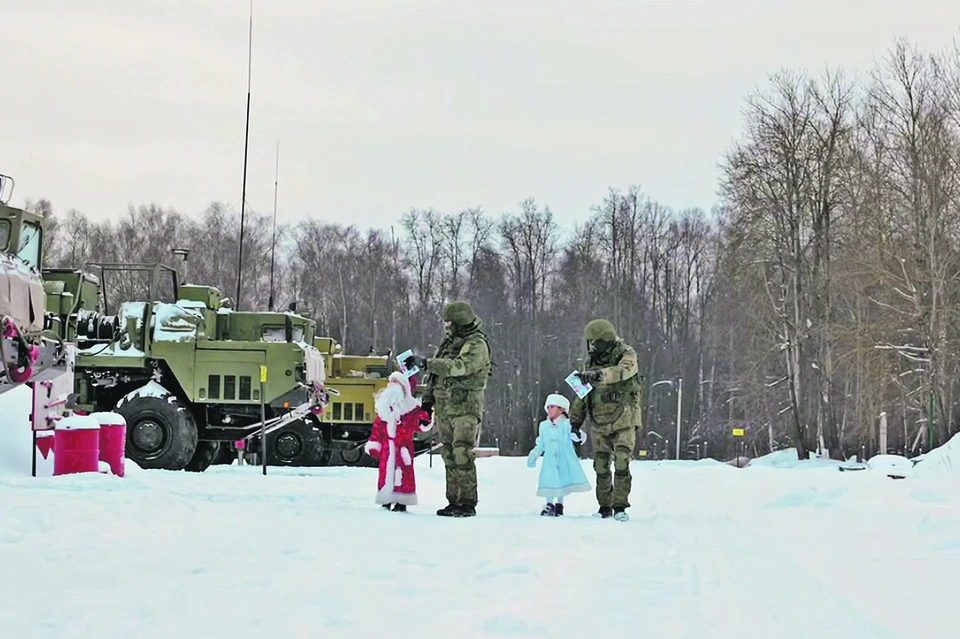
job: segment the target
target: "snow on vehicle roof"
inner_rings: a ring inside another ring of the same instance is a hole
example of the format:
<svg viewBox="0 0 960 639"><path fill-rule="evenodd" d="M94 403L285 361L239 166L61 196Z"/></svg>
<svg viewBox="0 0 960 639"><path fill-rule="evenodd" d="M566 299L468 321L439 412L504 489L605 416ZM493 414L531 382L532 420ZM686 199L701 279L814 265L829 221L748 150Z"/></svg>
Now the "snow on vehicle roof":
<svg viewBox="0 0 960 639"><path fill-rule="evenodd" d="M197 326L203 319L203 315L191 308L185 308L182 302L176 304L166 303L157 303L155 308L154 325L154 341L180 342L185 341L190 341L196 338Z"/></svg>
<svg viewBox="0 0 960 639"><path fill-rule="evenodd" d="M117 403L117 408L124 403L137 397L149 397L162 398L168 396L172 396L170 392L156 381L152 380L142 387L134 390L127 394Z"/></svg>

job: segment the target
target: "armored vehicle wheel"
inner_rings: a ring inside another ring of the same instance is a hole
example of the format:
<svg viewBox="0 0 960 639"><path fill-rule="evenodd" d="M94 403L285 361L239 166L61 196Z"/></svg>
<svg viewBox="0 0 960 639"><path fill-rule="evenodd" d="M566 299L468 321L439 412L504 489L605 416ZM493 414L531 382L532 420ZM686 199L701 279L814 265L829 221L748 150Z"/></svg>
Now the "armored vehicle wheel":
<svg viewBox="0 0 960 639"><path fill-rule="evenodd" d="M203 472L212 464L218 456L221 448L221 442L217 441L198 441L195 451L193 456L184 469L191 472Z"/></svg>
<svg viewBox="0 0 960 639"><path fill-rule="evenodd" d="M267 465L298 466L325 466L329 463L331 451L324 433L321 429L310 421L299 420L267 436Z"/></svg>
<svg viewBox="0 0 960 639"><path fill-rule="evenodd" d="M198 435L196 424L192 416L173 394L164 397L138 396L123 402L114 410L127 421L126 456L145 469L182 470L191 460L197 448Z"/></svg>
<svg viewBox="0 0 960 639"><path fill-rule="evenodd" d="M340 454L343 464L350 466L355 466L360 464L365 454L361 445L356 448L349 450L341 450Z"/></svg>

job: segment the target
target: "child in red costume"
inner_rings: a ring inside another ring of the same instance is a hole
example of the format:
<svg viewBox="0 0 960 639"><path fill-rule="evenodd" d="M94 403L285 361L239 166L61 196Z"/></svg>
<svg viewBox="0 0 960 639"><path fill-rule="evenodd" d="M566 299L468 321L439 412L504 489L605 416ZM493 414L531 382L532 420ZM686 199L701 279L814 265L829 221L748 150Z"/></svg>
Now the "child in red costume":
<svg viewBox="0 0 960 639"><path fill-rule="evenodd" d="M420 401L412 396L416 386L416 377L407 378L404 373L395 372L389 376L389 384L375 396L376 416L370 437L363 450L371 456L379 459L378 489L375 502L394 511L404 512L407 506L417 504L417 500L413 461L414 457L413 436L416 431L426 432L432 428L432 417L421 408Z"/></svg>

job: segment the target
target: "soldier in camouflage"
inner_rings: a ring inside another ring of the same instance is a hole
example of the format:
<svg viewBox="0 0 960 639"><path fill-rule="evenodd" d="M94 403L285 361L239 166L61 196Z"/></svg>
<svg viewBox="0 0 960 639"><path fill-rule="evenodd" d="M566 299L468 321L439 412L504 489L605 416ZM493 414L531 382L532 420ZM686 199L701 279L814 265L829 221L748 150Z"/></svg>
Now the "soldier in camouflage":
<svg viewBox="0 0 960 639"><path fill-rule="evenodd" d="M418 389L424 410L434 411L434 420L441 439L441 455L445 465L447 506L437 511L440 516L466 517L475 515L478 498L474 448L477 444L484 411L484 396L491 368L490 348L480 320L468 303L454 302L446 307L443 314L445 337L433 358L411 357L404 362L405 366L417 365L426 371L424 382Z"/></svg>
<svg viewBox="0 0 960 639"><path fill-rule="evenodd" d="M642 425L643 378L638 373L638 362L635 350L618 338L613 325L608 320L596 319L586 325L584 335L588 349L588 358L579 376L584 382L592 384L594 388L586 397L575 401L570 413L572 428L580 428L585 422L593 426L594 468L596 472L596 493L599 505L599 516L605 518L612 516L621 521L626 521L632 478L629 466L636 442L636 432ZM614 467L613 477L610 471L611 459Z"/></svg>

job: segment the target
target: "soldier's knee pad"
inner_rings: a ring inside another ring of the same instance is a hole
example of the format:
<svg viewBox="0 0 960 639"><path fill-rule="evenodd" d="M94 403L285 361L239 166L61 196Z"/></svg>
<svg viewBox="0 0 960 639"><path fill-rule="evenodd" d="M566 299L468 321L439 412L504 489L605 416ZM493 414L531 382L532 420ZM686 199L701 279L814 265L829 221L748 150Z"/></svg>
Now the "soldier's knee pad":
<svg viewBox="0 0 960 639"><path fill-rule="evenodd" d="M453 446L453 461L456 466L462 468L469 467L473 464L475 457L473 447L462 443L458 443Z"/></svg>
<svg viewBox="0 0 960 639"><path fill-rule="evenodd" d="M616 474L629 474L629 466L631 459L630 451L626 449L618 447L615 453L614 463Z"/></svg>
<svg viewBox="0 0 960 639"><path fill-rule="evenodd" d="M610 470L609 469L611 458L610 453L595 453L593 464L593 466L597 474L609 474Z"/></svg>
<svg viewBox="0 0 960 639"><path fill-rule="evenodd" d="M445 464L452 464L454 459L453 447L451 443L445 442L441 444L440 451L440 455Z"/></svg>

